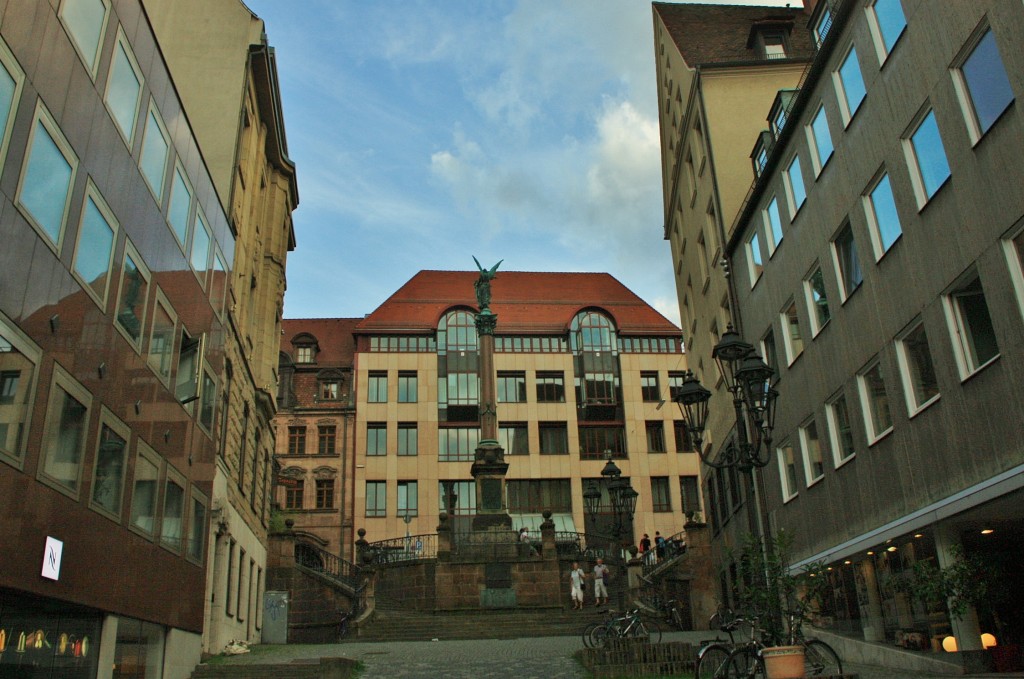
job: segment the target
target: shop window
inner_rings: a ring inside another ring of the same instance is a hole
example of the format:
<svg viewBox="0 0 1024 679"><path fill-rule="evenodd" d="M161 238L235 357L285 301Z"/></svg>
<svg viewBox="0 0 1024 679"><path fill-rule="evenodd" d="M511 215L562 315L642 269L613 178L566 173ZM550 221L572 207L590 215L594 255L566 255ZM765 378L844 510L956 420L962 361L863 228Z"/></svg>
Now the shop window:
<svg viewBox="0 0 1024 679"><path fill-rule="evenodd" d="M109 73L104 100L118 131L130 149L133 147L135 129L142 95L143 74L123 32L119 27Z"/></svg>
<svg viewBox="0 0 1024 679"><path fill-rule="evenodd" d="M110 676L114 679L149 677L163 677L164 651L164 641L167 633L165 628L155 624L125 617L118 617L116 641L114 648L113 671Z"/></svg>

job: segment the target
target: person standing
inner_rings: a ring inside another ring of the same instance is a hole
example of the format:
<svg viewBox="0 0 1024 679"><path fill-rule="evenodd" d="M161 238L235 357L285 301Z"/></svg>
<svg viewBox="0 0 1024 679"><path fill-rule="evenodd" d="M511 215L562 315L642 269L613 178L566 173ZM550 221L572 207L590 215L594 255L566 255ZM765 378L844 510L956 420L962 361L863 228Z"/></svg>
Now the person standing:
<svg viewBox="0 0 1024 679"><path fill-rule="evenodd" d="M607 579L609 575L609 569L604 565L603 558L598 558L593 572L594 582L595 606L600 606L602 603L602 597L606 606L608 602Z"/></svg>
<svg viewBox="0 0 1024 679"><path fill-rule="evenodd" d="M655 549L658 563L660 562L665 558L666 546L666 541L659 531L656 531L655 540Z"/></svg>
<svg viewBox="0 0 1024 679"><path fill-rule="evenodd" d="M644 533L639 545L639 549L643 562L648 564L653 563L653 553L651 549L651 540L648 534Z"/></svg>
<svg viewBox="0 0 1024 679"><path fill-rule="evenodd" d="M584 604L584 595L583 588L586 575L584 570L580 568L578 562L573 562L570 573L571 591L571 598L574 610L583 610Z"/></svg>

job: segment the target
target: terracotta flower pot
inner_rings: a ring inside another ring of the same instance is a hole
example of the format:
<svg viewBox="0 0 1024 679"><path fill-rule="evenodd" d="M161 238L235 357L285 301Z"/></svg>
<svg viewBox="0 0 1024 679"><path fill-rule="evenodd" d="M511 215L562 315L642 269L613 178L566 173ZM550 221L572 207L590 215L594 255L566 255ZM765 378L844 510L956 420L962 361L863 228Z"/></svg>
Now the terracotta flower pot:
<svg viewBox="0 0 1024 679"><path fill-rule="evenodd" d="M762 649L762 656L764 661L767 679L801 679L805 677L804 658L804 650L802 646L782 646L778 647L770 647Z"/></svg>

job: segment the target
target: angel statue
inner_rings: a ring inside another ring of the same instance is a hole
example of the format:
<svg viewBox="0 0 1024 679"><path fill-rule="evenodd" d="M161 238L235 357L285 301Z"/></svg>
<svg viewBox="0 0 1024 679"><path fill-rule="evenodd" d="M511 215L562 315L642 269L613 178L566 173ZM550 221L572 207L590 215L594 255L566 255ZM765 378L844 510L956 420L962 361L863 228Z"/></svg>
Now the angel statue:
<svg viewBox="0 0 1024 679"><path fill-rule="evenodd" d="M479 306L481 310L489 308L489 304L491 299L490 283L496 276L497 269L503 260L501 260L488 270L484 268L474 256L473 258L480 272L480 276L474 285Z"/></svg>

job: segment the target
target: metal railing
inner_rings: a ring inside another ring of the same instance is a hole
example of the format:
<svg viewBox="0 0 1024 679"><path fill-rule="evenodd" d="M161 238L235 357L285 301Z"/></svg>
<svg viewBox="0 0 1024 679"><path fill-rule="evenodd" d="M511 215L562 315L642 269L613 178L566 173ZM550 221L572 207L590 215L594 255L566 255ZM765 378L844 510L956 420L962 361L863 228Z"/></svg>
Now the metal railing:
<svg viewBox="0 0 1024 679"><path fill-rule="evenodd" d="M295 558L297 565L316 572L340 583L358 593L364 586L364 577L356 566L350 562L320 548L307 543L296 543L295 548Z"/></svg>
<svg viewBox="0 0 1024 679"><path fill-rule="evenodd" d="M649 560L645 558L642 568L642 572L645 577L649 577L653 574L655 574L664 568L668 569L668 563L685 553L686 549L686 531L682 530L666 538L664 546L664 553L660 561L657 558L657 550L653 545L651 552L654 556Z"/></svg>
<svg viewBox="0 0 1024 679"><path fill-rule="evenodd" d="M369 561L371 565L383 566L401 564L436 558L437 554L437 534L419 534L404 537L387 539L370 543L364 548L364 553L370 556Z"/></svg>

